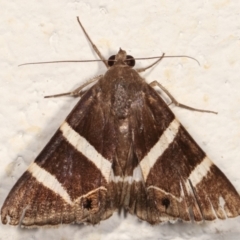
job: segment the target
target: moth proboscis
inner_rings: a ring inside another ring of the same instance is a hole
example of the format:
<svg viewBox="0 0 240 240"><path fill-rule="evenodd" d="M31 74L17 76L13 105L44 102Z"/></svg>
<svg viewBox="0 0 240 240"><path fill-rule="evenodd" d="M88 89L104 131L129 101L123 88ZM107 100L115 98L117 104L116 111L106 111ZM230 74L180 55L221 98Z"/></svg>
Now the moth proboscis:
<svg viewBox="0 0 240 240"><path fill-rule="evenodd" d="M78 19L80 25L95 51L108 69L106 73L95 78L91 82L97 81L93 86L83 92L83 86L72 92L60 95L82 96L80 100L46 146L17 182L8 195L1 209L1 217L3 224L20 225L26 227L54 226L59 224L80 223L87 223L96 224L103 220L108 218L116 211L121 208L152 224L164 222L181 220L185 222L201 222L205 220L223 219L238 216L240 212L240 198L238 193L223 173L211 161L175 117L169 107L154 89L154 85L162 86L156 82L149 84L138 74L161 60L164 55L149 67L133 70L134 59L121 49L116 55L107 61L93 43ZM180 104L170 95L172 101L182 107L192 108Z"/></svg>

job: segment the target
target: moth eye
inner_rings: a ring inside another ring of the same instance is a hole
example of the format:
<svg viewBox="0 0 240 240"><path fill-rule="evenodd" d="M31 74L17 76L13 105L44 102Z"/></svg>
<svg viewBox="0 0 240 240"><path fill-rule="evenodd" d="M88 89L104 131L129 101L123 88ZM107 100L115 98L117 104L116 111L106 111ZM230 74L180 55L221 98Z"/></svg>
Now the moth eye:
<svg viewBox="0 0 240 240"><path fill-rule="evenodd" d="M135 66L135 60L131 55L127 55L125 62L126 62L128 66L132 67Z"/></svg>
<svg viewBox="0 0 240 240"><path fill-rule="evenodd" d="M117 55L113 55L109 57L108 62L108 66L110 66L110 67L114 65L115 56Z"/></svg>
<svg viewBox="0 0 240 240"><path fill-rule="evenodd" d="M162 205L165 206L166 210L168 208L170 204L170 200L167 198L163 198L162 201Z"/></svg>

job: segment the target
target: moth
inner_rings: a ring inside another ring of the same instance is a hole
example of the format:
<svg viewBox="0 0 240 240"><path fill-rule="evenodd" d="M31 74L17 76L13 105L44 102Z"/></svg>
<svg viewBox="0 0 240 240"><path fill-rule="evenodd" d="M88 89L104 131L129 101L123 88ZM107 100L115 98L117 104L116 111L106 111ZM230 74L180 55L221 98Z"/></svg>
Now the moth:
<svg viewBox="0 0 240 240"><path fill-rule="evenodd" d="M223 219L235 217L240 214L240 196L233 186L221 171L206 155L176 118L168 106L153 87L157 85L162 87L157 81L148 85L138 73L149 68L161 60L164 55L151 65L141 69L133 69L134 59L121 49L107 61L103 57L86 32L78 18L80 26L96 52L107 68L107 72L93 79L96 83L88 89L84 91L85 84L73 92L59 95L81 96L80 100L43 150L16 183L7 197L1 209L1 219L3 224L18 225L29 227L53 226L61 224L78 223L85 223L96 224L103 220L108 218L116 211L122 209L151 224L181 220L185 222L201 222L206 220ZM188 107L179 103L170 95L172 101L182 107Z"/></svg>

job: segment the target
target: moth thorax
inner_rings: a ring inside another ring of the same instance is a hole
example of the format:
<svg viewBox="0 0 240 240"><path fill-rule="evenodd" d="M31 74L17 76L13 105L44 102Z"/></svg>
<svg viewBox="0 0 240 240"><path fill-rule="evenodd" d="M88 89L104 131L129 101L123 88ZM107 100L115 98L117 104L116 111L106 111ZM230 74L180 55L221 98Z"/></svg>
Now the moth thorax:
<svg viewBox="0 0 240 240"><path fill-rule="evenodd" d="M113 102L112 104L114 115L118 117L116 118L123 119L128 117L130 112L129 111L131 106L132 100L131 100L127 91L126 86L124 86L121 84L116 84L115 89L114 88L115 94L114 92L112 100Z"/></svg>

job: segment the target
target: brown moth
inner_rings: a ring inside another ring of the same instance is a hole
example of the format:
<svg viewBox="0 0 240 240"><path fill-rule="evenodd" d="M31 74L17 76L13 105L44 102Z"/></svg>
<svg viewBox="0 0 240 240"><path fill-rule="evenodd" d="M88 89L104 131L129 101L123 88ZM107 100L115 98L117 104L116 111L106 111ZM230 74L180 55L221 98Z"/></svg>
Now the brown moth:
<svg viewBox="0 0 240 240"><path fill-rule="evenodd" d="M67 95L82 96L78 103L39 155L17 182L8 195L1 209L1 219L3 224L20 225L26 227L38 227L42 226L75 223L86 223L95 224L110 217L116 210L123 209L143 220L151 224L178 220L200 222L207 220L222 219L239 216L240 212L240 198L238 193L223 173L211 161L175 117L168 106L154 89L153 86L157 85L165 91L173 102L178 106L196 110L179 103L156 81L148 85L138 73L149 68L161 60L164 55L149 67L133 70L134 59L121 49L117 54L106 61L91 40L78 19L80 25L94 49L108 69L106 73L91 80L96 82L90 89L83 91L85 84L71 93L61 94L55 96Z"/></svg>

